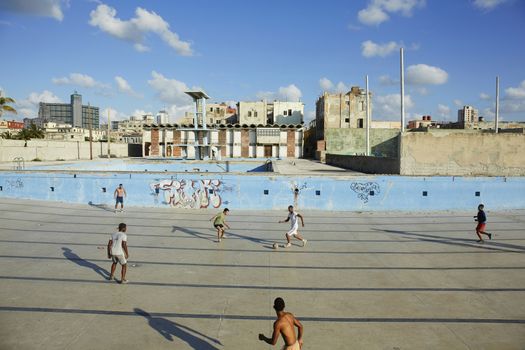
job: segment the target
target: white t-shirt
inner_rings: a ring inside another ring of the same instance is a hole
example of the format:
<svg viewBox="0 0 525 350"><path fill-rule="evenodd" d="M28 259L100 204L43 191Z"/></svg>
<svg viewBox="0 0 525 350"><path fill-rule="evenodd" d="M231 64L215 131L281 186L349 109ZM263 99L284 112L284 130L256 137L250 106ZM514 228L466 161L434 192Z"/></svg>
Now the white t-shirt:
<svg viewBox="0 0 525 350"><path fill-rule="evenodd" d="M297 213L293 212L291 213L289 213L288 218L290 220L291 224L291 228L298 228L298 226Z"/></svg>
<svg viewBox="0 0 525 350"><path fill-rule="evenodd" d="M124 251L122 247L122 242L127 242L127 235L123 232L117 232L113 234L112 234L111 238L112 240L111 255L115 256L118 255L125 255Z"/></svg>

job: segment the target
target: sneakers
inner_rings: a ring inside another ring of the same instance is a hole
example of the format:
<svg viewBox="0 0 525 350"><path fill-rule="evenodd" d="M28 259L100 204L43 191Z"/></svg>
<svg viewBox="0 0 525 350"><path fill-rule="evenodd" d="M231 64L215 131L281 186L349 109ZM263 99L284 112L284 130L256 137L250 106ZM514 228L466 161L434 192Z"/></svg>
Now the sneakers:
<svg viewBox="0 0 525 350"><path fill-rule="evenodd" d="M302 240L303 247L305 247L307 243L307 240L305 239Z"/></svg>
<svg viewBox="0 0 525 350"><path fill-rule="evenodd" d="M285 248L291 247L291 243L286 243L288 244L284 245L284 249Z"/></svg>
<svg viewBox="0 0 525 350"><path fill-rule="evenodd" d="M490 233L488 233L489 240L493 239L492 238L492 234Z"/></svg>
<svg viewBox="0 0 525 350"><path fill-rule="evenodd" d="M483 243L485 241L481 240L478 240L475 242L479 243Z"/></svg>
<svg viewBox="0 0 525 350"><path fill-rule="evenodd" d="M111 274L108 278L109 281L113 280L116 278L112 275Z"/></svg>
<svg viewBox="0 0 525 350"><path fill-rule="evenodd" d="M120 283L123 284L127 284L128 282L128 280L127 279L123 279L123 281L122 279Z"/></svg>

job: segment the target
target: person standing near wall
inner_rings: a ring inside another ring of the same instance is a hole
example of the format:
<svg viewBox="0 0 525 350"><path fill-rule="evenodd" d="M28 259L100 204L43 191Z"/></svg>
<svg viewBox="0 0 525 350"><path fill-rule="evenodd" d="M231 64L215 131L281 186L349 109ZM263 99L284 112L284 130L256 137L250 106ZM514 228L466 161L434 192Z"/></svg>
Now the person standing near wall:
<svg viewBox="0 0 525 350"><path fill-rule="evenodd" d="M116 200L115 205L115 209L114 210L116 214L117 210L117 207L120 202L121 206L121 212L124 211L124 197L127 196L125 189L124 189L122 184L119 184L114 193L114 197Z"/></svg>
<svg viewBox="0 0 525 350"><path fill-rule="evenodd" d="M213 224L217 231L218 242L222 242L221 241L225 232L224 227L225 225L230 230L230 226L226 223L225 219L229 212L229 208L225 208L222 212L217 214L210 219L211 222L213 219Z"/></svg>
<svg viewBox="0 0 525 350"><path fill-rule="evenodd" d="M271 338L266 337L264 334L260 333L258 339L272 345L276 344L280 334L281 334L285 343L282 350L300 350L303 344L303 325L296 319L292 313L286 312L284 311L285 305L284 300L279 297L274 300L273 307L277 315L277 319L273 325L273 333ZM296 338L294 326L298 328L298 334Z"/></svg>
<svg viewBox="0 0 525 350"><path fill-rule="evenodd" d="M299 226L297 218L300 218L302 226L304 228L304 221L302 215L294 211L294 208L291 204L288 208L288 215L287 219L279 221L280 224L286 222L291 221L291 229L285 234L286 240L287 238L287 243L284 247L286 248L291 246L291 238L292 236L299 240L301 240L303 244L303 248L308 241L299 234L298 230Z"/></svg>
<svg viewBox="0 0 525 350"><path fill-rule="evenodd" d="M476 233L479 239L477 242L479 243L483 243L484 241L482 237L482 234L487 235L491 241L492 237L492 234L490 233L485 232L486 222L487 221L485 212L484 211L484 206L485 205L482 204L478 205L478 212L476 216L474 216L475 219L478 223L476 227Z"/></svg>
<svg viewBox="0 0 525 350"><path fill-rule="evenodd" d="M118 263L122 266L121 273L121 279L120 283L124 284L128 282L126 278L127 264L127 260L129 256L127 244L127 227L125 223L120 223L118 227L118 232L113 234L108 242L107 248L107 252L108 258L112 259L112 263L111 270L109 278L110 281L114 279L114 276L117 264Z"/></svg>

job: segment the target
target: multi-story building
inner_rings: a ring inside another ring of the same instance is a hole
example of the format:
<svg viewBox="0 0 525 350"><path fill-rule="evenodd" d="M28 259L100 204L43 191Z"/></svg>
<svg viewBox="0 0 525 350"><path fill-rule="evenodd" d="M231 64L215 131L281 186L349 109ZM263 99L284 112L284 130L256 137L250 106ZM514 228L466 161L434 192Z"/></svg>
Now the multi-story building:
<svg viewBox="0 0 525 350"><path fill-rule="evenodd" d="M408 124L408 129L414 129L425 128L430 127L435 124L431 119L431 116L422 116L420 120L410 120Z"/></svg>
<svg viewBox="0 0 525 350"><path fill-rule="evenodd" d="M324 139L324 130L331 128L366 128L366 92L362 89L358 87L352 87L350 91L346 93L332 94L325 92L319 98L316 102L316 125L317 129L316 136L318 140ZM370 107L372 104L372 95L369 91L369 99ZM371 106L369 111L372 112Z"/></svg>
<svg viewBox="0 0 525 350"><path fill-rule="evenodd" d="M99 117L99 109L100 108L88 105L82 105L82 96L75 92L71 97L69 104L40 102L38 116L39 121L36 121L35 124L41 124L48 122L52 122L60 124L71 124L73 127L99 129L100 118Z"/></svg>
<svg viewBox="0 0 525 350"><path fill-rule="evenodd" d="M472 106L467 105L460 109L458 111L458 124L459 122L461 128L469 129L471 128L475 128L479 120L478 110L476 109Z"/></svg>
<svg viewBox="0 0 525 350"><path fill-rule="evenodd" d="M298 125L303 123L304 115L304 103L300 102L276 101L270 102L264 101L248 102L241 101L237 104L238 108L238 122L242 125Z"/></svg>
<svg viewBox="0 0 525 350"><path fill-rule="evenodd" d="M143 131L143 126L147 124L147 125L155 123L155 120L152 114L145 114L138 116L130 116L129 120L117 121L118 125L117 130L120 133L139 133ZM114 126L112 124L112 129Z"/></svg>
<svg viewBox="0 0 525 350"><path fill-rule="evenodd" d="M168 113L164 110L162 110L158 112L156 117L157 121L157 124L160 125L168 124L169 122L169 117Z"/></svg>
<svg viewBox="0 0 525 350"><path fill-rule="evenodd" d="M15 134L22 130L24 127L24 122L14 121L15 120L9 121L0 119L0 134L5 133L3 132L8 132L11 134Z"/></svg>
<svg viewBox="0 0 525 350"><path fill-rule="evenodd" d="M54 122L47 122L42 125L45 134L44 138L50 140L73 141L88 141L91 133L91 137L93 141L101 140L105 138L105 132L100 129L92 129L90 134L90 129L74 127L69 124L58 124Z"/></svg>
<svg viewBox="0 0 525 350"><path fill-rule="evenodd" d="M237 123L237 110L233 108L224 103L206 103L206 119L208 125L232 124ZM180 122L180 124L189 125L194 123L194 112L186 112L184 118Z"/></svg>

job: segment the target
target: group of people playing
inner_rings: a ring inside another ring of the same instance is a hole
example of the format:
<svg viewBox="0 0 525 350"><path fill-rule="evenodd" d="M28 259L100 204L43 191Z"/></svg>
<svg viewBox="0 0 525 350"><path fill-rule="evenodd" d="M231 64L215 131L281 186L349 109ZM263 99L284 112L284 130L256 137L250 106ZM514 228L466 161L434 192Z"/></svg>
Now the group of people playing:
<svg viewBox="0 0 525 350"><path fill-rule="evenodd" d="M275 299L273 307L277 315L277 319L273 325L273 332L271 337L267 337L263 334L259 334L259 340L263 341L274 346L281 334L285 343L283 349L288 350L300 350L303 344L303 326L293 314L284 311L285 305L284 300L279 297ZM129 282L126 278L127 265L127 261L129 257L126 232L127 228L125 223L120 223L117 232L113 234L108 242L107 249L107 257L112 260L111 270L109 280L115 280L115 271L118 263L122 266L120 283L125 284ZM279 223L290 222L292 227L285 235L287 243L284 247L291 247L291 237L295 237L298 240L302 241L303 248L307 242L298 232L299 226L298 218L300 219L302 227L304 227L304 220L303 216L295 211L293 206L288 206L288 217L284 220L280 220ZM223 211L215 215L210 219L217 231L217 243L222 241L225 231L225 227L231 229L226 221L226 217L229 213L229 209L225 208ZM476 233L479 239L478 243L484 243L482 235L487 235L490 241L493 235L485 231L487 218L484 209L484 204L478 205L478 213L474 217L477 222ZM126 194L121 184L115 191L116 204L115 205L115 212L117 209L117 205L121 203L121 210L123 207L123 198ZM298 327L298 335L295 334L295 327Z"/></svg>

